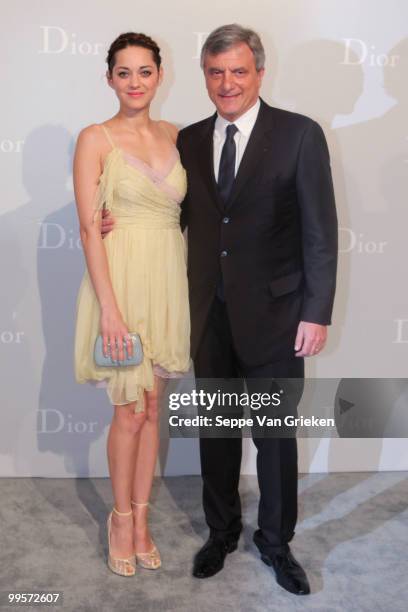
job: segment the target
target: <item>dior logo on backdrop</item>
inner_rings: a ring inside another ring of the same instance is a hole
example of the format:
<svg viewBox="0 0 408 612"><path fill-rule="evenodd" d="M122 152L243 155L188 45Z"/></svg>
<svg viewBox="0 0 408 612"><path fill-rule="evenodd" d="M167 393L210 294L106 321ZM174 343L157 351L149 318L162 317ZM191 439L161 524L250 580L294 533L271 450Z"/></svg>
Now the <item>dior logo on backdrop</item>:
<svg viewBox="0 0 408 612"><path fill-rule="evenodd" d="M24 143L24 140L19 140L15 141L8 139L4 139L0 141L0 152L5 153L21 153L22 151L22 147Z"/></svg>
<svg viewBox="0 0 408 612"><path fill-rule="evenodd" d="M394 322L396 325L396 336L392 343L399 344L408 344L408 319L395 319Z"/></svg>
<svg viewBox="0 0 408 612"><path fill-rule="evenodd" d="M26 333L22 331L10 330L5 329L0 331L0 344L8 345L11 344L22 344L22 339L25 334ZM13 311L12 317L13 322L17 317L17 313Z"/></svg>
<svg viewBox="0 0 408 612"><path fill-rule="evenodd" d="M43 54L60 54L64 53L72 55L98 55L104 51L104 44L92 41L78 41L76 33L70 33L60 26L40 26L42 36L41 45L38 53Z"/></svg>
<svg viewBox="0 0 408 612"><path fill-rule="evenodd" d="M355 38L342 38L345 44L344 57L341 64L346 65L360 65L364 64L371 67L395 67L400 59L400 55L396 54L389 55L385 53L381 53L377 52L375 45L369 45L363 40ZM355 56L357 52L358 57Z"/></svg>
<svg viewBox="0 0 408 612"><path fill-rule="evenodd" d="M82 250L82 243L77 231L71 228L67 230L60 224L53 222L40 222L40 232L38 245L38 249L53 249L64 248L69 250L73 250L77 249Z"/></svg>
<svg viewBox="0 0 408 612"><path fill-rule="evenodd" d="M200 59L201 50L205 40L210 32L193 32L196 38L196 53L197 54L193 55L192 59Z"/></svg>
<svg viewBox="0 0 408 612"><path fill-rule="evenodd" d="M63 432L70 434L81 434L94 433L98 422L72 421L72 414L64 414L60 411L56 409L39 409L38 428L38 433L51 434Z"/></svg>
<svg viewBox="0 0 408 612"><path fill-rule="evenodd" d="M383 254L385 248L388 243L387 241L380 241L368 240L363 233L357 233L350 228L344 227L339 227L339 232L340 244L339 253L347 253L354 252L360 254L374 255L379 254Z"/></svg>

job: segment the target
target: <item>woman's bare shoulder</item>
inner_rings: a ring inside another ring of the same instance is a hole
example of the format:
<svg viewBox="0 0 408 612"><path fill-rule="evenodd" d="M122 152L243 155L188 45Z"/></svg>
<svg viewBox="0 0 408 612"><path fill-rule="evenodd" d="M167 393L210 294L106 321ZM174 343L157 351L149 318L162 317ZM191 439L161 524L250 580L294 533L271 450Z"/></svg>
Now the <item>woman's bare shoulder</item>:
<svg viewBox="0 0 408 612"><path fill-rule="evenodd" d="M179 131L177 126L169 122L164 120L160 120L158 123L165 129L175 144L177 140L178 131Z"/></svg>
<svg viewBox="0 0 408 612"><path fill-rule="evenodd" d="M92 124L81 129L78 135L78 142L91 145L97 145L102 143L103 136L104 136L101 124Z"/></svg>

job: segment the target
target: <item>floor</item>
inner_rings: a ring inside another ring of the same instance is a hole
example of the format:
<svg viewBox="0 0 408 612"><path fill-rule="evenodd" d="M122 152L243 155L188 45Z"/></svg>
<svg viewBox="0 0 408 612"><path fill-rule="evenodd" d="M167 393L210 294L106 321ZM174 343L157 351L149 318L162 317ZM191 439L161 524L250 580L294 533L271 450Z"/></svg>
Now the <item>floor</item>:
<svg viewBox="0 0 408 612"><path fill-rule="evenodd" d="M206 581L191 577L192 558L205 539L207 532L201 511L201 480L196 476L155 479L151 513L152 532L162 554L163 566L156 572L140 569L135 577L124 578L111 573L106 566L106 517L112 505L110 481L104 478L86 479L0 478L1 572L0 580L1 610L16 609L7 603L7 590L30 592L36 590L63 591L63 601L55 610L120 612L130 610L182 612L292 610L333 612L406 610L406 584L408 572L408 475L403 472L377 473L343 473L299 475L299 520L291 548L308 573L312 595L300 597L289 594L276 584L272 570L262 563L252 540L257 514L257 484L254 476L241 477L241 487L245 527L238 550L227 557L223 571ZM24 607L30 610L55 608L42 605Z"/></svg>

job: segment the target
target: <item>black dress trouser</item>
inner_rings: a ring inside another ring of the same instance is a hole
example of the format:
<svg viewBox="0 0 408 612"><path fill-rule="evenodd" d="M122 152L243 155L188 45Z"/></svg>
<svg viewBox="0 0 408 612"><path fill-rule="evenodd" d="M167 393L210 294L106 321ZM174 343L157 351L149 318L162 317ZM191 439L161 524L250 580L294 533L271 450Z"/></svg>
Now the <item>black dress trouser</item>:
<svg viewBox="0 0 408 612"><path fill-rule="evenodd" d="M257 472L260 495L258 514L259 529L254 533L254 540L261 553L272 555L278 551L287 549L287 544L293 538L297 517L297 488L298 470L297 443L295 437L255 437L253 429L252 434L257 450ZM203 484L203 504L205 516L211 535L226 540L238 539L242 529L240 496L238 491L242 452L242 437L222 437L216 438L200 436L200 453ZM304 359L296 357L255 368L248 368L239 359L234 348L226 303L215 297L194 363L195 375L199 386L201 379L233 379L245 379L249 393L253 379L271 379L277 377L298 379L303 385L304 371Z"/></svg>

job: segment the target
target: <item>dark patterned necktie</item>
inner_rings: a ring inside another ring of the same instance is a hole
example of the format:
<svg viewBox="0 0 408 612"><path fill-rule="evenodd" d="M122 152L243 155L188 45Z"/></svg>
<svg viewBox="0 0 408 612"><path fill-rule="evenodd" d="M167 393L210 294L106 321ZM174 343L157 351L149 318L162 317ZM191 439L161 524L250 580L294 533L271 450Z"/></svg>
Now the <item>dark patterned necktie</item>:
<svg viewBox="0 0 408 612"><path fill-rule="evenodd" d="M223 146L220 161L218 177L218 185L220 196L224 206L226 205L231 191L235 176L236 144L235 146L234 136L238 129L234 124L229 124L226 129L226 139ZM222 275L220 275L217 285L216 293L219 299L223 302L225 301L224 289ZM223 254L228 254L224 250Z"/></svg>
<svg viewBox="0 0 408 612"><path fill-rule="evenodd" d="M218 184L219 192L224 206L228 200L231 191L235 176L236 145L235 144L234 136L238 129L235 124L229 124L226 129L226 139L224 143L221 155L218 176Z"/></svg>

